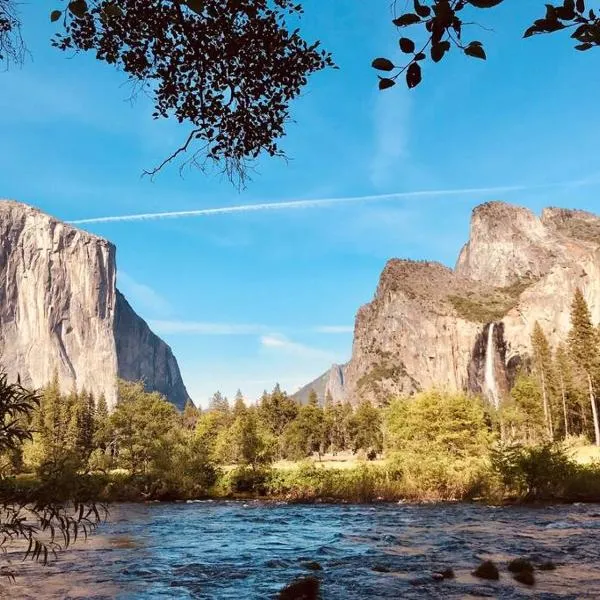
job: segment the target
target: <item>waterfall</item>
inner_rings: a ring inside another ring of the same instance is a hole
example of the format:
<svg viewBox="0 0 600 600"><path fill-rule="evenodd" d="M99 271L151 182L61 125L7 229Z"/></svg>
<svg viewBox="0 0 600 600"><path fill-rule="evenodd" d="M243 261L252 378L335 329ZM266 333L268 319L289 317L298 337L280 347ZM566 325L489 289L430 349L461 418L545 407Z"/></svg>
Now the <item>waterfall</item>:
<svg viewBox="0 0 600 600"><path fill-rule="evenodd" d="M485 359L484 386L484 392L490 402L498 409L499 404L499 397L495 374L494 361L495 354L494 337L494 323L490 323L488 330L488 335Z"/></svg>

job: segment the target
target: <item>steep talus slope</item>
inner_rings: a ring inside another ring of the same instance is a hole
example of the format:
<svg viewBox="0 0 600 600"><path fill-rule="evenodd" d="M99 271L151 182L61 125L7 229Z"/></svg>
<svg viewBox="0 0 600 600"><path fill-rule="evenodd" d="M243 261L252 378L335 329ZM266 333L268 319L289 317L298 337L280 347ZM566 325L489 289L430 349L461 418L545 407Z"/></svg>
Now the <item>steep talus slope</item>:
<svg viewBox="0 0 600 600"><path fill-rule="evenodd" d="M488 336L492 337L492 364L498 388L502 394L511 386L517 366L530 354L530 336L536 320L544 329L553 345L564 341L568 332L570 306L575 288L581 288L588 302L595 323L600 322L600 218L590 213L553 208L544 210L541 219L527 209L497 202L477 206L473 213L469 241L462 249L454 271L436 263L392 260L386 265L373 301L359 310L356 319L352 357L346 369L345 397L355 402L364 397L378 401L395 394L405 394L436 386L452 390L484 391L484 367L487 356Z"/></svg>
<svg viewBox="0 0 600 600"><path fill-rule="evenodd" d="M73 386L105 394L110 405L116 401L116 378L143 379L149 389L158 389L180 407L188 397L170 348L149 331L145 323L134 313L115 287L116 270L114 246L106 240L63 223L32 207L17 202L2 200L0 204L0 365L12 381L19 376L24 384L38 387L47 383L56 371L65 390Z"/></svg>

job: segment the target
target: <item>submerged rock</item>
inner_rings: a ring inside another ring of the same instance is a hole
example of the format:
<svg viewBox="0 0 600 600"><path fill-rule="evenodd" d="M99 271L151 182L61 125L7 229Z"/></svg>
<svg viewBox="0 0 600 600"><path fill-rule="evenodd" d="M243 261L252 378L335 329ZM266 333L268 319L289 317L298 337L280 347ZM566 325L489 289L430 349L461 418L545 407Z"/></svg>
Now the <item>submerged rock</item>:
<svg viewBox="0 0 600 600"><path fill-rule="evenodd" d="M545 561L538 565L537 569L544 571L549 571L554 570L556 569L556 565L551 561Z"/></svg>
<svg viewBox="0 0 600 600"><path fill-rule="evenodd" d="M491 561L485 561L481 563L473 573L474 576L484 579L491 580L499 580L499 573L498 569L495 564Z"/></svg>
<svg viewBox="0 0 600 600"><path fill-rule="evenodd" d="M513 578L517 581L526 585L534 586L535 582L535 578L533 572L528 570L524 570L513 574Z"/></svg>
<svg viewBox="0 0 600 600"><path fill-rule="evenodd" d="M440 571L436 571L434 574L434 579L436 575L442 576L441 577L441 579L453 579L455 578L455 574L452 568L448 567Z"/></svg>
<svg viewBox="0 0 600 600"><path fill-rule="evenodd" d="M284 568L288 566L286 562L280 559L273 559L266 561L265 566L268 568Z"/></svg>
<svg viewBox="0 0 600 600"><path fill-rule="evenodd" d="M282 589L278 596L279 600L316 600L319 598L320 584L319 580L315 576L311 576L295 580Z"/></svg>
<svg viewBox="0 0 600 600"><path fill-rule="evenodd" d="M391 569L387 566L379 564L377 564L372 567L372 571L384 573L389 573Z"/></svg>
<svg viewBox="0 0 600 600"><path fill-rule="evenodd" d="M522 558L518 558L511 561L508 565L508 570L513 573L529 572L533 572L533 566L529 560Z"/></svg>

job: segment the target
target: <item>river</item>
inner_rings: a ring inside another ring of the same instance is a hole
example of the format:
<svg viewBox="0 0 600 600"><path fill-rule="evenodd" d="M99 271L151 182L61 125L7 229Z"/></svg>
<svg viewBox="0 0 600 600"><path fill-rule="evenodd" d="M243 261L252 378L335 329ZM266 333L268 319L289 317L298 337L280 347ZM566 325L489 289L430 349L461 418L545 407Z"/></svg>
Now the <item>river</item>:
<svg viewBox="0 0 600 600"><path fill-rule="evenodd" d="M298 505L228 502L203 502L182 504L113 505L110 519L94 536L63 553L46 568L18 562L21 573L15 584L2 583L4 597L39 600L109 599L266 599L276 597L277 591L295 577L315 573L322 581L322 595L325 600L424 598L455 599L481 597L515 599L600 598L600 505L496 508L469 504ZM552 561L557 567L552 571L536 571L536 585L532 589L514 581L506 569L506 562L520 556L530 556L534 562ZM498 583L478 579L470 573L484 559L493 559L502 571ZM457 578L434 582L432 573L451 566ZM323 569L311 572L308 562L317 562Z"/></svg>

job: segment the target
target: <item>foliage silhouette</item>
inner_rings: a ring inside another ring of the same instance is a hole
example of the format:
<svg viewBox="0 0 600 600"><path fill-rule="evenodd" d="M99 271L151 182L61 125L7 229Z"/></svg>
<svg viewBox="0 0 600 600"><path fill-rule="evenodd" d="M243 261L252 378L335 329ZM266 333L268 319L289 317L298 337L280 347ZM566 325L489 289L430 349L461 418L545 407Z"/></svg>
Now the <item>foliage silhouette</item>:
<svg viewBox="0 0 600 600"><path fill-rule="evenodd" d="M189 130L182 143L158 165L146 171L151 177L172 161L181 159L180 168L191 166L203 169L213 163L234 182L243 184L251 162L263 153L270 156L285 156L279 144L289 117L289 103L297 96L311 74L334 64L330 55L319 47L319 42L309 43L287 22L298 19L302 12L302 6L293 0L109 0L73 0L62 5L55 6L48 16L58 29L52 43L59 50L93 53L97 59L123 71L133 85L134 95L141 91L153 99L154 107L153 118L169 118L187 126ZM16 0L0 0L0 60L21 63L25 54Z"/></svg>
<svg viewBox="0 0 600 600"><path fill-rule="evenodd" d="M374 59L372 63L373 68L388 73L384 76L379 76L379 88L383 90L393 87L400 76L404 75L408 88L415 88L422 80L422 63L427 60L427 51L432 62L439 63L453 47L470 57L486 61L486 53L482 42L475 40L466 40L464 36L466 26L477 24L464 19L463 13L476 14L478 10L492 8L502 4L506 0L413 0L413 8L409 11L407 2L402 2L403 9L398 13L398 1L394 0L393 5L396 13L392 22L402 32L398 44L404 59L399 66L389 59L381 57ZM545 3L546 13L525 30L523 37L528 38L535 35L552 33L567 29L572 29L571 38L577 42L575 50L584 51L600 46L600 13L589 7L595 0L564 0L563 3ZM411 26L416 26L420 29L418 38L424 33L425 43L419 48L405 32Z"/></svg>

